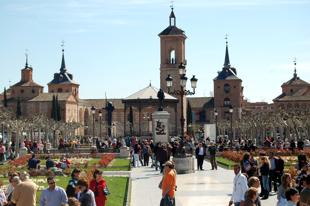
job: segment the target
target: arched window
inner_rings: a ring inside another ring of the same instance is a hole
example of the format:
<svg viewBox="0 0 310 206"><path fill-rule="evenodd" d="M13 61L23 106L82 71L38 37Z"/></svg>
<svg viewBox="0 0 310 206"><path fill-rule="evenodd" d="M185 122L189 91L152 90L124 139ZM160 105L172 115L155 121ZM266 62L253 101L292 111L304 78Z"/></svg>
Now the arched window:
<svg viewBox="0 0 310 206"><path fill-rule="evenodd" d="M176 63L175 50L171 50L170 52L169 59L169 63L171 64L175 64Z"/></svg>
<svg viewBox="0 0 310 206"><path fill-rule="evenodd" d="M231 102L229 98L225 98L224 101L224 107L226 107L231 106Z"/></svg>
<svg viewBox="0 0 310 206"><path fill-rule="evenodd" d="M64 92L63 91L63 89L62 88L58 88L57 92L60 93Z"/></svg>

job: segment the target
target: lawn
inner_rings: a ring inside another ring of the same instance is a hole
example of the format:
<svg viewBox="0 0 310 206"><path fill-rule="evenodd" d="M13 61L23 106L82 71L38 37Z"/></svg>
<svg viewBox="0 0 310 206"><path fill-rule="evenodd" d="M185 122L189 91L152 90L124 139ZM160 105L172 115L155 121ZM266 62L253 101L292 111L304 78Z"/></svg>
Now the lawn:
<svg viewBox="0 0 310 206"><path fill-rule="evenodd" d="M103 171L129 171L130 169L130 160L125 158L117 158L113 160L108 167L104 168L103 167Z"/></svg>
<svg viewBox="0 0 310 206"><path fill-rule="evenodd" d="M237 163L235 162L230 160L222 157L216 157L216 159L217 163L223 166L224 166L229 169L233 168L233 166Z"/></svg>
<svg viewBox="0 0 310 206"><path fill-rule="evenodd" d="M111 193L108 197L107 206L123 206L126 200L127 196L128 185L129 179L128 177L104 177L107 182L107 184ZM130 171L130 160L123 158L116 158L105 168L101 168L101 170L106 171ZM47 188L46 177L44 176L36 176L38 177L32 178L35 183L40 186L37 192L37 206L39 205L40 194L43 189ZM71 176L56 176L56 184L61 187L65 189ZM88 162L88 168L98 164L101 158L91 158ZM2 177L0 180L4 185L8 185L8 179ZM45 164L45 160L41 161L41 165ZM82 168L80 169L85 170L86 168ZM24 170L26 169L21 169Z"/></svg>
<svg viewBox="0 0 310 206"><path fill-rule="evenodd" d="M125 201L127 197L128 183L129 180L128 177L104 177L104 178L107 182L108 187L111 194L108 197L107 206L123 206ZM37 200L37 206L39 206L39 202L41 191L42 189L47 188L46 177L42 176L40 176L33 179L39 187L40 190L38 191L36 196ZM56 182L57 186L59 186L65 189L67 185L70 178L71 177L61 176L57 176L56 178ZM7 178L0 178L0 182L1 180L7 186L8 182Z"/></svg>

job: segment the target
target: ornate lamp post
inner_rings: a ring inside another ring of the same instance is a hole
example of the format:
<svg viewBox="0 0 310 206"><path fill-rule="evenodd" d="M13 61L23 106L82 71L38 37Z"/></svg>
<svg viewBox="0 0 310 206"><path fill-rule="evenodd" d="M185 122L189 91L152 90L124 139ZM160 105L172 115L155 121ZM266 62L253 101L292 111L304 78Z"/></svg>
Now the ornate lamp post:
<svg viewBox="0 0 310 206"><path fill-rule="evenodd" d="M101 128L102 120L102 111L100 110L98 111L99 119L99 134L100 140L102 137L102 132Z"/></svg>
<svg viewBox="0 0 310 206"><path fill-rule="evenodd" d="M194 77L196 76L195 75L190 79L191 83L191 88L192 86L193 91L186 90L186 85L187 81L185 65L182 63L181 63L178 68L179 68L179 72L180 76L179 81L180 79L180 89L178 90L171 91L172 86L173 84L173 80L171 76L169 74L166 79L166 80L168 91L169 94L177 96L180 96L181 102L181 120L180 118L181 126L181 131L182 139L184 136L184 125L185 121L183 108L184 102L184 96L190 95L194 95L197 84L198 79Z"/></svg>
<svg viewBox="0 0 310 206"><path fill-rule="evenodd" d="M143 117L143 119L147 120L147 134L150 135L150 127L151 115L149 113L145 113Z"/></svg>
<svg viewBox="0 0 310 206"><path fill-rule="evenodd" d="M93 136L93 142L94 144L95 132L95 115L96 109L93 105L91 108L91 109L93 120L93 130L92 134Z"/></svg>
<svg viewBox="0 0 310 206"><path fill-rule="evenodd" d="M229 109L230 117L230 121L231 119L230 124L230 137L231 145L231 149L233 149L233 130L232 126L233 116L233 108L231 105Z"/></svg>
<svg viewBox="0 0 310 206"><path fill-rule="evenodd" d="M218 113L216 109L214 110L215 124L216 128L216 132L215 135L216 133L215 142L217 143L218 132L218 128L217 123Z"/></svg>

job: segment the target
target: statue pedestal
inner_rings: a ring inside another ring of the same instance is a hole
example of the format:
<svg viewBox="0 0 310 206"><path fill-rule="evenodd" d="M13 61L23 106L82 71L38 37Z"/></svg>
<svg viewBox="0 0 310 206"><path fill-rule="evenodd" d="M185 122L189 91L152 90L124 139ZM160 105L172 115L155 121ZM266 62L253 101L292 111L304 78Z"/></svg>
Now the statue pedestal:
<svg viewBox="0 0 310 206"><path fill-rule="evenodd" d="M121 147L120 150L120 157L125 158L131 157L130 156L130 151L128 147Z"/></svg>
<svg viewBox="0 0 310 206"><path fill-rule="evenodd" d="M166 111L157 111L152 114L152 122L153 128L152 126L153 134L153 139L155 143L157 142L161 142L165 143L169 142L169 122L170 114Z"/></svg>
<svg viewBox="0 0 310 206"><path fill-rule="evenodd" d="M179 158L173 157L173 161L175 162L175 168L177 172L177 174L183 174L194 173L195 171L194 164L195 158L194 156L190 156L188 157L181 157Z"/></svg>

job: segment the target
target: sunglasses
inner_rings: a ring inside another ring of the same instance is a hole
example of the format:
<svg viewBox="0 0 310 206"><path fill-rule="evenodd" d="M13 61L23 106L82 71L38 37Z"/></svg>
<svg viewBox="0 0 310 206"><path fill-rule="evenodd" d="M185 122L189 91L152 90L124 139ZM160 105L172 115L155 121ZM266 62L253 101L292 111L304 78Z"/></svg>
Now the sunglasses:
<svg viewBox="0 0 310 206"><path fill-rule="evenodd" d="M55 184L55 182L48 182L49 185Z"/></svg>

